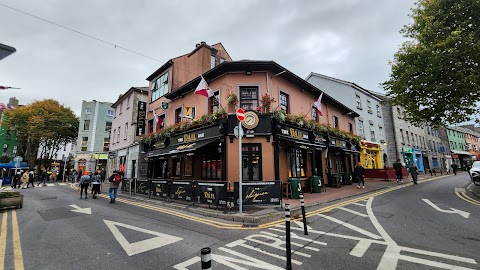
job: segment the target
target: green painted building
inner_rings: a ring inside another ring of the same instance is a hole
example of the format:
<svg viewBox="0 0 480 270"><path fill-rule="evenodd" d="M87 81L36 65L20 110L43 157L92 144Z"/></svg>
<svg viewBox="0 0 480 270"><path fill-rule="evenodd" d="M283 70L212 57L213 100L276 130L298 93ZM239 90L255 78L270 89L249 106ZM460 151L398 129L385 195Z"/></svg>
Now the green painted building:
<svg viewBox="0 0 480 270"><path fill-rule="evenodd" d="M14 157L18 155L18 145L16 135L16 131L14 128L1 124L0 127L0 155L4 160L3 161L7 162L6 158L9 158L10 162ZM7 106L11 106L18 107L19 101L14 97L9 99ZM0 109L0 120L2 124L4 122L4 113Z"/></svg>
<svg viewBox="0 0 480 270"><path fill-rule="evenodd" d="M468 148L465 137L466 136L463 130L455 127L446 127L449 142L452 155L453 162L457 164L460 169L466 170L465 166L467 162L470 165L472 161L471 156L473 155L468 152Z"/></svg>

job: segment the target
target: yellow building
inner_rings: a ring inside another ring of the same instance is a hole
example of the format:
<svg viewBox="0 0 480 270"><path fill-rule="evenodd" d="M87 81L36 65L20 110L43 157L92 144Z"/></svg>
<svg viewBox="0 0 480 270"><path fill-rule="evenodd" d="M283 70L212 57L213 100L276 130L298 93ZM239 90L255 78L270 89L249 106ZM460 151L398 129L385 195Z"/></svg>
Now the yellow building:
<svg viewBox="0 0 480 270"><path fill-rule="evenodd" d="M365 141L361 141L360 148L361 148L360 153L360 161L361 161L364 168L369 169L383 169L382 155L381 154L382 148L380 144L377 144L372 142L368 142L364 140Z"/></svg>

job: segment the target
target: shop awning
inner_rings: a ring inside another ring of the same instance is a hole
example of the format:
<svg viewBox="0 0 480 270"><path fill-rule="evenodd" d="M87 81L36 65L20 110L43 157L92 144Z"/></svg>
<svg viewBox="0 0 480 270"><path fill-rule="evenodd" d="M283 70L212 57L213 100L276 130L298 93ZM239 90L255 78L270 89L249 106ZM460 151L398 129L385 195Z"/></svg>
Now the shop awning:
<svg viewBox="0 0 480 270"><path fill-rule="evenodd" d="M185 154L191 152L193 152L198 149L213 143L219 143L220 139L218 136L217 138L215 138L199 141L184 144L180 145L172 145L162 149L153 150L153 151L147 153L146 156L148 158L158 157L163 156L181 154Z"/></svg>
<svg viewBox="0 0 480 270"><path fill-rule="evenodd" d="M465 151L455 150L451 150L452 153L457 154L463 155L474 156L470 153Z"/></svg>
<svg viewBox="0 0 480 270"><path fill-rule="evenodd" d="M310 148L326 148L326 145L320 144L309 143L302 141L297 140L286 137L280 136L280 139L297 145L304 146Z"/></svg>

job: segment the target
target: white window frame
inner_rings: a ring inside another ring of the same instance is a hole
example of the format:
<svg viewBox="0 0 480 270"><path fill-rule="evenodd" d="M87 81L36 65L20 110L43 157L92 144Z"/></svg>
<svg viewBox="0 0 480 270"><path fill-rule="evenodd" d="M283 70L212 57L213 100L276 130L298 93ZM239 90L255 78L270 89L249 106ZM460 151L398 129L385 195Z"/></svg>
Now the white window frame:
<svg viewBox="0 0 480 270"><path fill-rule="evenodd" d="M91 114L92 111L91 108L86 108L85 110L85 114Z"/></svg>
<svg viewBox="0 0 480 270"><path fill-rule="evenodd" d="M359 120L359 125L360 137L365 137L364 125L364 121L363 120Z"/></svg>
<svg viewBox="0 0 480 270"><path fill-rule="evenodd" d="M151 96L150 98L151 102L153 102L164 96L164 95L168 93L169 89L169 70L167 70L159 76L156 79L152 80L150 94L151 92Z"/></svg>
<svg viewBox="0 0 480 270"><path fill-rule="evenodd" d="M362 110L362 106L361 99L360 95L356 94L356 105L358 109Z"/></svg>
<svg viewBox="0 0 480 270"><path fill-rule="evenodd" d="M128 121L125 125L124 139L125 141L128 137Z"/></svg>
<svg viewBox="0 0 480 270"><path fill-rule="evenodd" d="M114 111L112 110L107 110L107 116L114 116Z"/></svg>
<svg viewBox="0 0 480 270"><path fill-rule="evenodd" d="M371 141L375 142L376 140L375 135L375 131L374 124L372 123L369 124L370 129L370 133Z"/></svg>
<svg viewBox="0 0 480 270"><path fill-rule="evenodd" d="M367 109L368 113L373 114L371 102L370 100L367 100Z"/></svg>

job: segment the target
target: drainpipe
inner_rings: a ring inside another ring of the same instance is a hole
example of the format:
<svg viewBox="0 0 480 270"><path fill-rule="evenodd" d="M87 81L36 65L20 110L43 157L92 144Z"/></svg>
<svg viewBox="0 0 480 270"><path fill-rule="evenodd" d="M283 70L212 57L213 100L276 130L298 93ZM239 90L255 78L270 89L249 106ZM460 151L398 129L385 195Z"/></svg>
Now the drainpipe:
<svg viewBox="0 0 480 270"><path fill-rule="evenodd" d="M398 148L397 137L397 132L396 132L394 116L393 111L393 107L394 106L390 105L390 111L392 118L392 124L393 128L394 140L395 154L397 155L395 161L399 158Z"/></svg>

